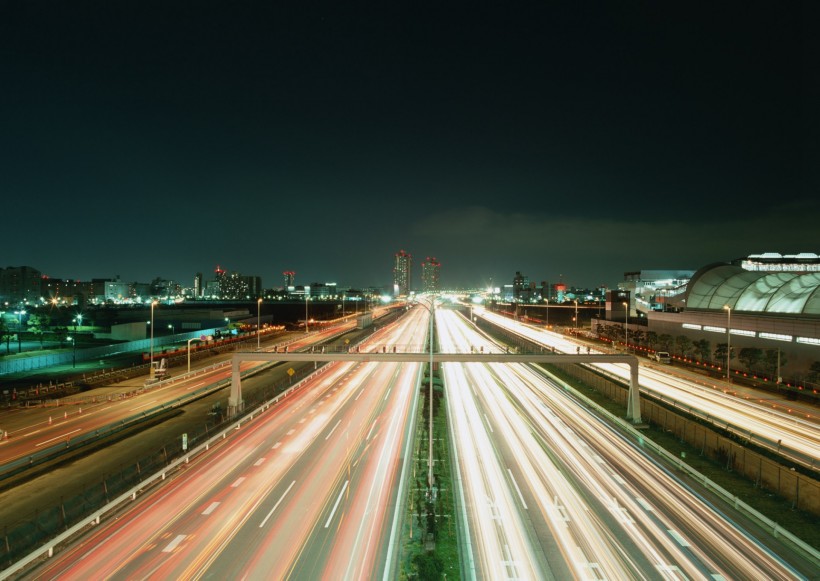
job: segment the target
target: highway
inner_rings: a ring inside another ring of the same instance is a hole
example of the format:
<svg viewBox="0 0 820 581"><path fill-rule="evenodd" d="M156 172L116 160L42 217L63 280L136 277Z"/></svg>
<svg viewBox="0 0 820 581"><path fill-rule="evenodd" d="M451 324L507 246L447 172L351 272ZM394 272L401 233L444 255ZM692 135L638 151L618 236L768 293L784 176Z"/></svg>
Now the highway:
<svg viewBox="0 0 820 581"><path fill-rule="evenodd" d="M221 381L230 380L230 364L226 362L220 366L210 366L201 371L143 388L139 379L140 387L131 386L120 389L109 389L110 394L84 404L11 409L3 414L3 428L8 436L0 441L0 475L17 461L56 446L67 448L80 437L91 435L107 426L117 426L141 420L144 415L159 408L175 405L180 399L205 390ZM330 329L309 335L289 345L289 349L300 350L354 326L352 322L342 327ZM245 371L259 365L259 363L247 363L241 368ZM276 349L275 345L266 349Z"/></svg>
<svg viewBox="0 0 820 581"><path fill-rule="evenodd" d="M671 375L648 366L642 366L640 376L641 391L663 399L686 411L697 412L724 426L729 425L732 430L762 446L809 467L820 468L820 424L815 417L811 418L803 417L786 409L775 408L763 402L738 397L729 392L727 385L702 385L688 379ZM536 343L563 353L575 353L580 345L562 335L516 322L502 316L482 310L475 310L475 314L488 320L493 324L514 332ZM590 364L620 378L628 384L630 372L626 366L615 364Z"/></svg>
<svg viewBox="0 0 820 581"><path fill-rule="evenodd" d="M143 497L117 519L108 521L29 575L38 579L168 579L256 579L265 578L358 579L391 576L397 557L396 545L403 512L398 500L408 475L403 472L409 464L421 369L419 364L343 363L330 364L323 372L192 462L168 483ZM408 344L424 336L427 328L427 312L417 309L371 336L374 344L397 343Z"/></svg>
<svg viewBox="0 0 820 581"><path fill-rule="evenodd" d="M738 527L629 440L584 408L566 391L522 364L443 364L453 443L457 454L463 517L469 532L469 564L478 578L519 578L666 579L705 578L792 579L801 575L753 536ZM463 351L466 346L485 345L485 350L496 349L489 340L453 311L437 310L436 319L442 351Z"/></svg>

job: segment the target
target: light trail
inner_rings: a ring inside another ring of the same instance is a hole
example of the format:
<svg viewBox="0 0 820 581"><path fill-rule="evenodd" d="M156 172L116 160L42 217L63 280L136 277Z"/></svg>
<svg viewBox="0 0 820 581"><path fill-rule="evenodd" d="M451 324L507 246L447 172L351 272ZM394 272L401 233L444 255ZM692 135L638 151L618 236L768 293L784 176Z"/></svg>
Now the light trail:
<svg viewBox="0 0 820 581"><path fill-rule="evenodd" d="M495 487L516 489L531 509L536 506L571 576L582 578L678 578L705 577L790 579L800 575L758 540L737 527L636 446L580 405L560 386L552 385L527 366L516 364L445 364L449 405L482 407L494 427L494 450L486 450L481 457L484 463L506 463L509 479L496 478ZM437 312L443 350L489 342L453 312ZM484 555L485 566L489 556L503 560L504 555L484 533L492 523L483 523L476 512L471 530ZM461 445L467 433L457 439L461 464L469 464L470 447ZM464 481L476 480L469 472L463 476ZM524 548L511 545L511 555ZM486 423L474 422L487 432ZM523 481L516 480L515 473L525 476ZM535 535L543 544L545 534ZM464 394L474 394L465 403ZM499 570L489 568L490 577ZM543 530L532 520L536 531Z"/></svg>
<svg viewBox="0 0 820 581"><path fill-rule="evenodd" d="M399 476L410 457L406 453L418 400L420 364L356 364L347 362L332 364L313 381L250 422L245 423L206 454L197 457L176 476L119 517L91 530L88 538L49 561L35 576L70 578L276 578L289 577L354 579L378 577L392 565L386 561L389 539L404 511L395 511ZM421 313L412 313L373 335L376 342L406 343L426 329L427 318ZM86 547L97 546L91 554Z"/></svg>
<svg viewBox="0 0 820 581"><path fill-rule="evenodd" d="M760 403L731 395L721 390L703 386L683 378L674 377L650 367L641 367L640 389L667 402L674 402L684 410L697 411L709 418L718 420L723 425L729 425L736 432L775 452L787 455L805 465L820 469L820 422L807 420ZM493 324L514 332L540 345L565 353L575 353L578 345L558 334L518 323L502 316L484 311L475 311L476 315L485 318ZM590 364L590 366L603 370L629 383L629 370L622 365L614 364Z"/></svg>

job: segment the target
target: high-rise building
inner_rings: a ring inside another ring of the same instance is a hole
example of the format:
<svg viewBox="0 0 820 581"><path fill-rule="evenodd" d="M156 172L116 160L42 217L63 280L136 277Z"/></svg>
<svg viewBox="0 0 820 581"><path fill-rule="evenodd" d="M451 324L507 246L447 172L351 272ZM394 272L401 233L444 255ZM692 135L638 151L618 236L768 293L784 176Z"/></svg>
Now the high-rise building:
<svg viewBox="0 0 820 581"><path fill-rule="evenodd" d="M440 289L439 277L441 264L437 261L435 257L427 257L425 261L422 264L422 284L424 292L438 292Z"/></svg>
<svg viewBox="0 0 820 581"><path fill-rule="evenodd" d="M11 267L0 268L0 299L11 304L39 301L41 294L41 279L42 275L40 271L29 266Z"/></svg>
<svg viewBox="0 0 820 581"><path fill-rule="evenodd" d="M411 272L412 256L403 250L395 254L393 270L393 291L395 296L409 295L411 280Z"/></svg>
<svg viewBox="0 0 820 581"><path fill-rule="evenodd" d="M284 271L283 274L285 291L293 287L294 287L295 281L295 271Z"/></svg>
<svg viewBox="0 0 820 581"><path fill-rule="evenodd" d="M197 272L195 276L194 283L194 297L199 298L203 295L203 275L201 272Z"/></svg>

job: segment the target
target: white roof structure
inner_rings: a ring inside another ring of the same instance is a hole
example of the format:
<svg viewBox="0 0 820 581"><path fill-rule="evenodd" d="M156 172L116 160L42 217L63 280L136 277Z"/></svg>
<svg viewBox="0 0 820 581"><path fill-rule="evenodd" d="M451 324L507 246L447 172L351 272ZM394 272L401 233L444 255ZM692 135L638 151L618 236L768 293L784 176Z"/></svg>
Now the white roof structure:
<svg viewBox="0 0 820 581"><path fill-rule="evenodd" d="M686 309L721 310L727 305L734 311L743 312L800 315L820 315L820 272L812 271L752 271L728 264L718 264L705 267L696 272L689 283L687 290Z"/></svg>

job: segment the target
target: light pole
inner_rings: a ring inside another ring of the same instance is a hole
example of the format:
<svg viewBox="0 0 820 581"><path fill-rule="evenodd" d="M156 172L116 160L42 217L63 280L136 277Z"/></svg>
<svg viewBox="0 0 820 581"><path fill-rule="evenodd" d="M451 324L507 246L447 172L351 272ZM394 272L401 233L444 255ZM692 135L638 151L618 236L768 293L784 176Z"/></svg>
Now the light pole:
<svg viewBox="0 0 820 581"><path fill-rule="evenodd" d="M629 351L628 342L628 325L629 309L629 305L627 302L623 302L625 309L625 349L627 353Z"/></svg>
<svg viewBox="0 0 820 581"><path fill-rule="evenodd" d="M187 340L187 371L190 375L191 365L190 353L191 343L193 341L200 341L203 339L197 338L191 338Z"/></svg>
<svg viewBox="0 0 820 581"><path fill-rule="evenodd" d="M261 349L260 348L260 343L261 321L261 306L263 299L258 297L257 304L257 350Z"/></svg>
<svg viewBox="0 0 820 581"><path fill-rule="evenodd" d="M152 301L150 307L150 351L149 362L150 368L149 375L149 379L154 379L153 353L154 343L154 308L158 301Z"/></svg>
<svg viewBox="0 0 820 581"><path fill-rule="evenodd" d="M575 318L574 316L575 328L576 333L577 335L578 323L578 304L577 300L578 299L574 300L575 308Z"/></svg>
<svg viewBox="0 0 820 581"><path fill-rule="evenodd" d="M310 287L305 285L305 323L306 333L309 333L308 306L308 302L310 293Z"/></svg>
<svg viewBox="0 0 820 581"><path fill-rule="evenodd" d="M433 483L433 428L433 349L434 337L433 333L434 315L434 302L431 300L430 321L430 358L429 381L429 439L428 462L428 482L432 493Z"/></svg>
<svg viewBox="0 0 820 581"><path fill-rule="evenodd" d="M175 335L175 328L173 324L168 324L167 326L171 331L172 336L174 333Z"/></svg>
<svg viewBox="0 0 820 581"><path fill-rule="evenodd" d="M73 346L72 367L76 369L76 336L68 337L70 341L71 339Z"/></svg>
<svg viewBox="0 0 820 581"><path fill-rule="evenodd" d="M727 363L726 367L727 371L727 382L731 382L730 368L731 350L730 337L731 315L731 307L725 304L723 308L727 311Z"/></svg>

